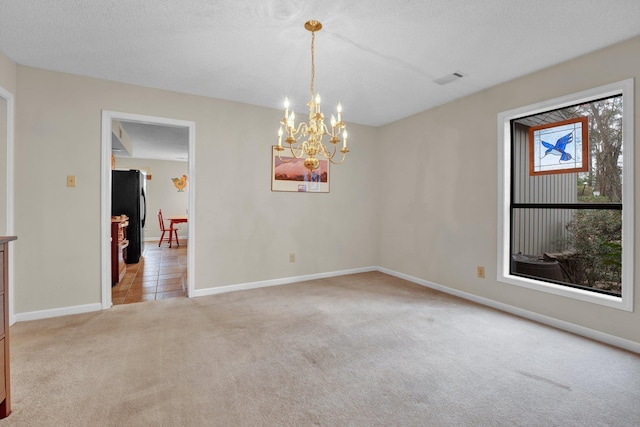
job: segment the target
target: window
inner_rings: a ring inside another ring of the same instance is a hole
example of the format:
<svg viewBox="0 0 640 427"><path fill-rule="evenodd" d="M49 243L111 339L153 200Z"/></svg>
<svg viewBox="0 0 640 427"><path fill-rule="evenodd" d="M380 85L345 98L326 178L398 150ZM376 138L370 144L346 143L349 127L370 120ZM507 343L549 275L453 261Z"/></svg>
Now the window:
<svg viewBox="0 0 640 427"><path fill-rule="evenodd" d="M498 281L622 309L632 311L633 289L633 80L628 80L610 85L498 114L499 154Z"/></svg>

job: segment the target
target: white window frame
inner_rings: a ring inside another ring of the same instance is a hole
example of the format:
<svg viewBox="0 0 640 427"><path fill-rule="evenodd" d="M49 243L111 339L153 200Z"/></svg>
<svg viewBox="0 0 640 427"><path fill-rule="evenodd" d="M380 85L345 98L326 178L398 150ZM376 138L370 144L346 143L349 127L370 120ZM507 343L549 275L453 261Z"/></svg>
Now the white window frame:
<svg viewBox="0 0 640 427"><path fill-rule="evenodd" d="M498 132L498 198L497 281L536 290L565 297L632 312L633 308L634 275L633 271L634 261L634 211L634 79L628 79L622 81L499 113L497 118ZM510 243L511 141L511 121L520 118L547 111L566 107L616 95L622 95L623 109L622 127L623 141L622 242L623 240L621 297L608 295L513 275L509 273L511 256L510 251Z"/></svg>

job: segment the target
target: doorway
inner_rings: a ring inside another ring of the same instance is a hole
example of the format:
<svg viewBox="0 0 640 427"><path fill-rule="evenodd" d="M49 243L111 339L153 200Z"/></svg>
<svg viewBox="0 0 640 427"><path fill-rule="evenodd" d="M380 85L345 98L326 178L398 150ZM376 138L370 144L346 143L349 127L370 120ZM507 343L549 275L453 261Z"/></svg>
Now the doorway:
<svg viewBox="0 0 640 427"><path fill-rule="evenodd" d="M102 183L101 188L102 210L102 279L102 309L110 308L114 302L112 298L111 263L111 234L112 150L119 142L113 138L114 131L121 132L113 126L129 127L132 132L142 129L172 128L177 131L186 131L188 143L188 201L187 206L189 217L188 221L189 249L186 254L186 269L189 273L186 280L186 297L192 297L194 293L194 282L193 273L195 254L195 231L196 227L195 214L195 159L194 154L195 132L195 123L190 121L110 111L102 111ZM147 211L148 229L157 223L157 208ZM180 262L180 254L176 251L166 255L168 262L173 263ZM150 251L158 247L157 242L147 241L146 246ZM139 270L141 265L131 264L128 268ZM165 254L149 252L150 256L161 257ZM149 170L147 175L153 177L153 170ZM116 157L116 170L118 161ZM125 164L124 169L129 167ZM175 247L175 241L172 246Z"/></svg>

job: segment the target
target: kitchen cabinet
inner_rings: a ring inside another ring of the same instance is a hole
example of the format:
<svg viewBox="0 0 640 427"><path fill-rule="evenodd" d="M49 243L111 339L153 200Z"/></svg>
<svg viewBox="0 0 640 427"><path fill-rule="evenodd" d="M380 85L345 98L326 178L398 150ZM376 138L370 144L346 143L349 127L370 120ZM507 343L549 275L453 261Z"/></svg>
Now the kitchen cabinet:
<svg viewBox="0 0 640 427"><path fill-rule="evenodd" d="M9 242L18 239L14 236L0 236L0 279L2 283L0 283L0 314L1 318L0 323L0 418L5 418L11 413L10 392L10 358L9 335L9 304L8 273Z"/></svg>
<svg viewBox="0 0 640 427"><path fill-rule="evenodd" d="M126 252L129 245L129 241L127 238L127 227L129 223L129 218L125 215L118 216L113 216L111 220L111 261L112 267L111 271L112 275L112 286L114 286L121 281L126 271Z"/></svg>

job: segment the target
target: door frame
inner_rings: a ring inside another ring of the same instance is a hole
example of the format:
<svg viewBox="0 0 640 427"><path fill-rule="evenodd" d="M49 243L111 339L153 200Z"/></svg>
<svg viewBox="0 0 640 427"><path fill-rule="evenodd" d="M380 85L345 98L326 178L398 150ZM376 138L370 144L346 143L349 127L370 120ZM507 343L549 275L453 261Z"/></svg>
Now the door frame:
<svg viewBox="0 0 640 427"><path fill-rule="evenodd" d="M14 158L15 116L15 99L12 93L0 86L0 98L2 98L7 102L6 121L6 186L5 191L6 201L6 223L5 225L6 235L14 235L14 208L15 204L14 195ZM9 299L8 303L9 309L9 324L13 325L16 321L14 309L14 256L9 256L8 279Z"/></svg>
<svg viewBox="0 0 640 427"><path fill-rule="evenodd" d="M196 232L195 197L196 192L195 167L195 122L162 117L102 110L101 155L101 276L101 294L102 310L112 307L111 286L111 189L112 124L113 120L188 128L188 165L189 187L188 203L189 215L189 248L187 252L187 269L188 273L187 288L187 297L193 297L195 288L194 275L194 269Z"/></svg>

